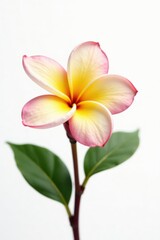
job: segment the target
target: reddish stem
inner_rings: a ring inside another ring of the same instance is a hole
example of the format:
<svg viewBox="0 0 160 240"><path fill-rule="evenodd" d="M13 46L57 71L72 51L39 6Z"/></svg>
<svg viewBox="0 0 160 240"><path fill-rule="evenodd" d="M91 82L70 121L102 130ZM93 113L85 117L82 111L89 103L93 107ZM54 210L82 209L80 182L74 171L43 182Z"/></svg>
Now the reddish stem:
<svg viewBox="0 0 160 240"><path fill-rule="evenodd" d="M82 188L79 181L79 177L78 162L77 153L76 142L71 142L72 155L73 159L74 172L75 188L75 197L74 214L70 217L70 221L73 232L74 240L80 240L79 231L79 214L80 204L81 196L84 190L83 186Z"/></svg>

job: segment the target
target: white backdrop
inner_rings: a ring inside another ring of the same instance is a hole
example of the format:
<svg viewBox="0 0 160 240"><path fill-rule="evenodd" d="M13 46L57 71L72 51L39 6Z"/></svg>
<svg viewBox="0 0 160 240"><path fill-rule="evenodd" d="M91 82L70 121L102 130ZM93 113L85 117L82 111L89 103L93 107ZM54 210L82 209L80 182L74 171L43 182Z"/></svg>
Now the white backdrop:
<svg viewBox="0 0 160 240"><path fill-rule="evenodd" d="M25 74L21 64L22 55L43 55L53 58L66 67L68 56L73 48L80 43L90 40L100 42L102 49L107 53L110 63L110 73L122 75L130 79L139 91L133 104L128 110L121 114L114 116L114 130L133 131L139 128L140 132L141 144L137 152L130 160L118 167L96 175L90 180L82 200L80 219L81 240L152 240L160 240L160 161L159 152L160 116L159 112L160 80L160 63L159 59L160 53L159 42L160 44L159 26L160 18L158 0L78 0L0 0L0 7L0 106L0 240L31 240L35 239L42 240L69 240L73 238L64 207L60 204L40 195L27 184L16 167L11 151L5 142L10 141L16 143L32 143L47 147L59 155L65 161L73 176L70 147L62 126L47 130L35 130L22 126L20 114L22 106L30 99L46 92L30 80ZM81 180L83 179L83 156L88 148L78 145ZM73 202L72 197L71 206Z"/></svg>

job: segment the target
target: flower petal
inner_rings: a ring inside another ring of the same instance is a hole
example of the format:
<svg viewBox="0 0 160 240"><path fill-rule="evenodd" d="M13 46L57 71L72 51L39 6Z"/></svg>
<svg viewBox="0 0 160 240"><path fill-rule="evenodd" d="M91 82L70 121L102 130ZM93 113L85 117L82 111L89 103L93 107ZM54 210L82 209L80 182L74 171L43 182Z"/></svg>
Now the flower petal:
<svg viewBox="0 0 160 240"><path fill-rule="evenodd" d="M56 96L48 95L44 95L35 98L31 100L23 107L22 112L22 121L24 125L35 128L48 128L56 126L61 124L67 121L71 118L74 113L76 109L76 105L74 104L72 108L62 99Z"/></svg>
<svg viewBox="0 0 160 240"><path fill-rule="evenodd" d="M101 49L99 43L93 42L86 42L76 47L71 53L68 63L68 75L69 83L71 94L73 100L76 100L79 95L88 84L93 80L99 77L104 74L108 73L108 59L104 52Z"/></svg>
<svg viewBox="0 0 160 240"><path fill-rule="evenodd" d="M87 89L81 97L79 101L91 100L99 102L106 106L112 114L115 114L123 111L129 107L132 103L137 92L136 88L133 85L130 81L123 77L118 75L105 75L94 81L93 82Z"/></svg>
<svg viewBox="0 0 160 240"><path fill-rule="evenodd" d="M103 105L93 101L84 101L86 102L82 102L77 105L77 109L75 113L71 119L69 121L69 127L72 135L74 139L84 145L93 147L96 146L102 146L108 141L110 136L111 136L112 130L112 124L111 115L110 113Z"/></svg>
<svg viewBox="0 0 160 240"><path fill-rule="evenodd" d="M29 77L39 85L53 94L57 95L65 100L69 101L69 94L70 96L69 90L67 76L66 72L62 66L55 61L47 57L41 56L30 56L32 57L23 56L23 66L25 71Z"/></svg>

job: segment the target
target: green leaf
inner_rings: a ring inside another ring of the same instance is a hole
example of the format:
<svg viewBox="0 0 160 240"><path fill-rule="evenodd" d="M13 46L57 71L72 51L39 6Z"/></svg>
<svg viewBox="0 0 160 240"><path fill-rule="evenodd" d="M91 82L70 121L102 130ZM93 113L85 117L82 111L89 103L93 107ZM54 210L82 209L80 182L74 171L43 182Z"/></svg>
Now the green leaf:
<svg viewBox="0 0 160 240"><path fill-rule="evenodd" d="M45 148L30 144L18 145L12 143L8 143L12 149L14 153L16 163L19 169L26 180L32 187L42 194L50 198L60 202L66 206L69 201L71 195L72 185L70 175L68 169L58 156L53 153Z"/></svg>
<svg viewBox="0 0 160 240"><path fill-rule="evenodd" d="M114 167L122 163L131 157L135 152L138 147L139 143L138 131L134 131L136 132L129 132L131 133L123 132L119 132L113 133L110 139L107 144L103 147L98 147L90 148L87 152L85 156L84 163L84 169L86 177L83 184L85 186L88 180L92 175L101 171L109 169Z"/></svg>

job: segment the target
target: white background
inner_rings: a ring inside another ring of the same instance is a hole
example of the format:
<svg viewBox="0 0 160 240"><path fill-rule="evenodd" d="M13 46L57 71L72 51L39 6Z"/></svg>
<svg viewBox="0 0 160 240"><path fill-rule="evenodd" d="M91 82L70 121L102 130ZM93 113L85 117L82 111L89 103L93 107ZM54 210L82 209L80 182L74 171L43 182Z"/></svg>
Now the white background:
<svg viewBox="0 0 160 240"><path fill-rule="evenodd" d="M0 7L0 134L0 240L72 240L72 234L64 207L60 204L49 199L39 194L27 184L16 167L12 153L5 141L17 143L32 143L47 147L55 152L65 161L73 176L70 147L62 126L46 130L35 130L22 126L20 117L22 106L30 99L46 92L30 80L25 74L21 64L21 59L23 54L32 55L40 54L53 58L66 67L69 54L74 47L83 42L90 40L100 42L102 48L108 56L110 63L110 72L127 77L135 85L139 92L132 106L126 111L113 117L114 121L114 130L133 131L139 128L141 141L139 149L131 159L117 168L95 175L89 182L82 200L80 220L81 240L160 240L160 159L159 155L160 144L159 140L160 128L159 100L160 96L160 47L159 25L160 20L158 0L103 0L43 0L0 0ZM88 148L78 144L81 181L83 179L83 157ZM71 207L73 203L72 196Z"/></svg>

